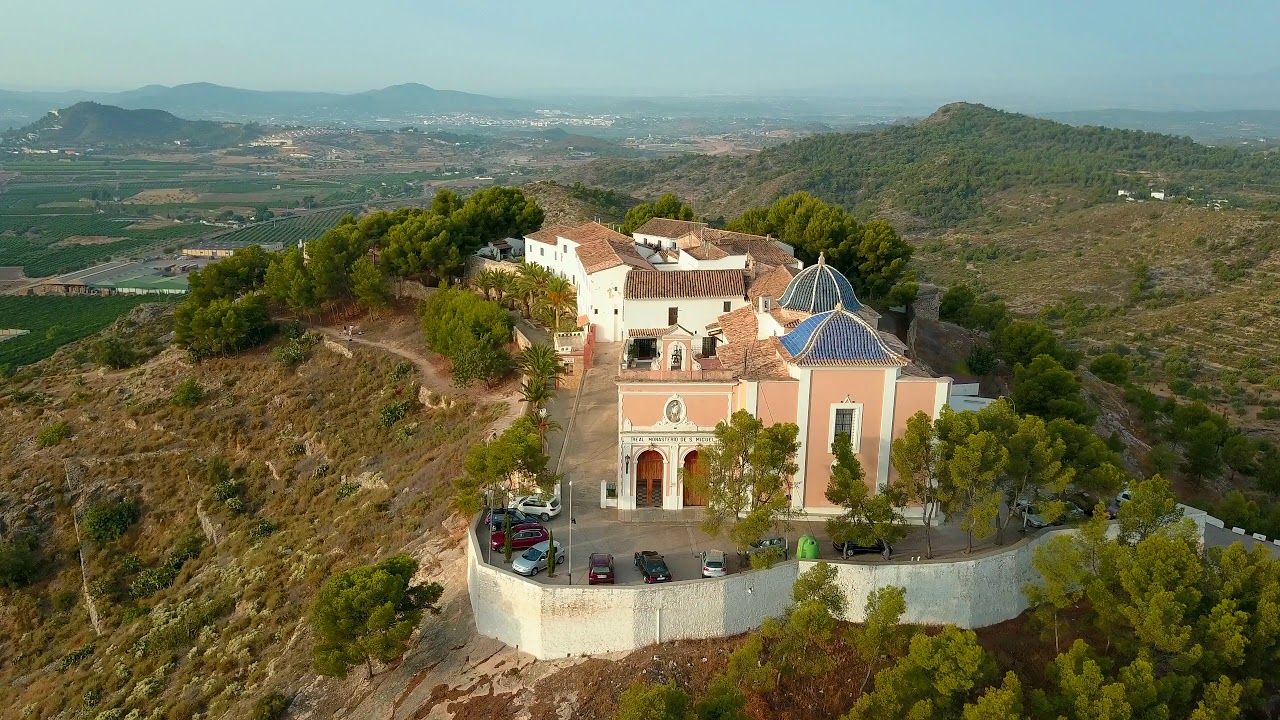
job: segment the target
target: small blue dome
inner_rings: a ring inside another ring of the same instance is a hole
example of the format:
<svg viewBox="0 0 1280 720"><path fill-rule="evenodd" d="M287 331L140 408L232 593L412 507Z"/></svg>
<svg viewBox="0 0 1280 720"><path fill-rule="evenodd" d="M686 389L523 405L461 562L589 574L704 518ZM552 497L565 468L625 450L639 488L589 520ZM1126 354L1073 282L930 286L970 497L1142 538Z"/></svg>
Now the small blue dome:
<svg viewBox="0 0 1280 720"><path fill-rule="evenodd" d="M861 307L850 281L839 271L825 263L824 255L820 255L817 263L801 271L791 280L779 301L779 305L785 308L812 313L824 313L832 310L839 305L850 311L855 311Z"/></svg>
<svg viewBox="0 0 1280 720"><path fill-rule="evenodd" d="M907 365L907 359L887 346L876 331L855 314L837 306L834 310L813 315L803 321L779 340L789 355L788 362L799 365L822 365L839 366L862 365L880 366L889 365Z"/></svg>

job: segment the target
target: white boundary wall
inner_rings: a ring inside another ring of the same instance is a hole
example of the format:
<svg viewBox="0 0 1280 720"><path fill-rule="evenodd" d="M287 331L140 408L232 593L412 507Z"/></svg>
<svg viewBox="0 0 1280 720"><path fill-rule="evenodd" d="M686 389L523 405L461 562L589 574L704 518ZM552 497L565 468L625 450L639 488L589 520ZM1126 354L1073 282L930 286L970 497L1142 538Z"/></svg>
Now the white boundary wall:
<svg viewBox="0 0 1280 720"><path fill-rule="evenodd" d="M781 616L791 604L791 588L798 575L819 562L790 560L767 570L736 573L720 579L700 579L653 585L609 586L545 585L484 563L473 523L467 535L468 589L478 632L542 659L633 650L664 641L729 636L757 628L766 617ZM1015 618L1029 607L1022 588L1040 578L1031 564L1036 548L1053 536L1076 531L1065 529L1050 531L997 552L973 558L893 563L830 562L849 603L846 620L862 622L868 593L879 587L895 585L906 589L906 622L917 624L952 624L964 628L980 628ZM1203 535L1206 513L1193 508L1183 507Z"/></svg>

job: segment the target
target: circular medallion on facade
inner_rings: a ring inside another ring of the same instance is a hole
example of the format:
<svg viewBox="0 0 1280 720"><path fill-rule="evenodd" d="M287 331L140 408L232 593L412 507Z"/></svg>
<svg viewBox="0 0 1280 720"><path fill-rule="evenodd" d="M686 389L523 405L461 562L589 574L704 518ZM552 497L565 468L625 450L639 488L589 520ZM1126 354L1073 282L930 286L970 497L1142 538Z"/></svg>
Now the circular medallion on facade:
<svg viewBox="0 0 1280 720"><path fill-rule="evenodd" d="M678 423L683 419L684 409L682 401L678 398L672 398L666 405L665 412L665 416L668 422L673 423Z"/></svg>

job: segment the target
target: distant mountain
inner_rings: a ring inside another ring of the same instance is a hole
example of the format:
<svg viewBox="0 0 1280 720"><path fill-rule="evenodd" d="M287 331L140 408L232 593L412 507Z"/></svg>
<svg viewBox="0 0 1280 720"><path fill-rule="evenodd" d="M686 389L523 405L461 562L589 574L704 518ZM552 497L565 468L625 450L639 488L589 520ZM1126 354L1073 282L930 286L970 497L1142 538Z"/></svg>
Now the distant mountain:
<svg viewBox="0 0 1280 720"><path fill-rule="evenodd" d="M249 140L261 134L257 126L201 120L185 120L163 110L147 109L132 110L90 102L80 102L64 109L51 112L38 121L5 135L10 142L18 141L34 146L87 145L146 145L182 143L198 147L224 147Z"/></svg>
<svg viewBox="0 0 1280 720"><path fill-rule="evenodd" d="M0 127L6 118L32 120L50 109L79 101L91 101L131 109L160 109L185 117L228 121L309 122L335 121L358 122L381 119L404 120L417 116L447 113L482 113L499 115L529 111L523 102L448 90L438 90L421 84L411 83L351 94L316 92L247 90L208 83L191 83L175 86L151 85L128 91L112 93L69 92L55 93L0 91Z"/></svg>
<svg viewBox="0 0 1280 720"><path fill-rule="evenodd" d="M563 179L649 198L669 190L695 202L697 209L707 215L735 215L747 207L763 205L786 193L803 190L860 211L889 214L930 226L958 225L999 210L1003 198L1059 188L1085 204L1115 197L1117 188L1144 189L1153 182L1162 190L1203 193L1280 185L1280 165L1264 154L1197 144L1189 139L1138 131L1073 126L967 103L946 105L925 119L866 132L822 134L767 149L746 159L689 155L669 159L641 161L601 160L565 172Z"/></svg>

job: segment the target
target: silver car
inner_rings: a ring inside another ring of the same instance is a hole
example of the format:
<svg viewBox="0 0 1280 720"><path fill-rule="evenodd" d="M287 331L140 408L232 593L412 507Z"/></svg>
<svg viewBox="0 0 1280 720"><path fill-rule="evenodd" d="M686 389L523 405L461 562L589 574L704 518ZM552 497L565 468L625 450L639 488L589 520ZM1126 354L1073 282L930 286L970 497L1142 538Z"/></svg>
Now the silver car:
<svg viewBox="0 0 1280 720"><path fill-rule="evenodd" d="M512 561L512 570L521 575L531 577L547 567L549 541L543 541L528 548ZM563 546L559 541L555 541L555 559L557 565L563 565L565 557Z"/></svg>
<svg viewBox="0 0 1280 720"><path fill-rule="evenodd" d="M709 550L702 553L702 565L701 574L703 578L720 577L724 577L727 573L725 552L718 550Z"/></svg>

